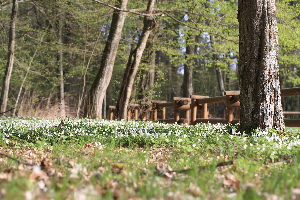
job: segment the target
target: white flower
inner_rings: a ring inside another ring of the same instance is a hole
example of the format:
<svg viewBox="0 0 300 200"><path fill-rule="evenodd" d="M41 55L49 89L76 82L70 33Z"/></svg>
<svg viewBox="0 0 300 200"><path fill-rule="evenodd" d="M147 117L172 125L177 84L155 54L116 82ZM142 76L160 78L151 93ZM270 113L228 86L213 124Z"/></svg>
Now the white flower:
<svg viewBox="0 0 300 200"><path fill-rule="evenodd" d="M182 142L183 141L180 137L180 139L178 139L178 142Z"/></svg>

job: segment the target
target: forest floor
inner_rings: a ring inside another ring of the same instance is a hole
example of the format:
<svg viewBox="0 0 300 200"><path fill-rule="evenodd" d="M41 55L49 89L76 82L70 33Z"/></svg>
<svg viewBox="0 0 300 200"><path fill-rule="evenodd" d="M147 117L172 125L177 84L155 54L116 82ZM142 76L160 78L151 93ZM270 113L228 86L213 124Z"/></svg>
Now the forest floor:
<svg viewBox="0 0 300 200"><path fill-rule="evenodd" d="M195 126L167 125L163 124L140 122L124 122L69 119L63 123L59 120L27 119L12 118L10 119L0 118L0 199L74 199L78 200L93 199L130 199L134 200L145 199L256 199L300 199L300 128L290 128L285 135L279 136L272 132L266 133L259 132L251 136L233 132L234 127L223 125L210 125L202 124Z"/></svg>

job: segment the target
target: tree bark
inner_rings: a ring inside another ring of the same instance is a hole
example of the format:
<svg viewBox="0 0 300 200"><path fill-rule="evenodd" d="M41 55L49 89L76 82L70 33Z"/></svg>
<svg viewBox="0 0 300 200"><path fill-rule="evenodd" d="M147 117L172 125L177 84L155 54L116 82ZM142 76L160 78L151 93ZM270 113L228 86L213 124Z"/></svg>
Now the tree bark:
<svg viewBox="0 0 300 200"><path fill-rule="evenodd" d="M145 51L149 52L148 54L148 58L145 62L149 63L149 69L145 70L142 70L141 75L139 86L138 100L141 102L149 102L152 100L153 96L154 83L155 75L155 66L156 56L156 52L153 48L154 43L157 39L157 33L152 32L152 34L148 37L151 37L150 41L148 38L148 40ZM152 35L153 37L150 36Z"/></svg>
<svg viewBox="0 0 300 200"><path fill-rule="evenodd" d="M122 119L126 120L127 118L127 109L132 90L132 88L134 81L142 55L147 43L148 38L151 32L156 26L156 22L153 16L145 16L144 19L144 25L142 33L137 45L137 47L132 51L131 51L123 78L123 80L116 107L115 118L116 119ZM147 8L147 13L150 14L152 13L154 6L155 0L149 0Z"/></svg>
<svg viewBox="0 0 300 200"><path fill-rule="evenodd" d="M153 48L154 43L157 39L158 38L158 34L154 32L152 32L149 37L151 37L150 41L148 38L148 40L145 51L148 52L147 58L145 62L150 64L149 65L149 69L143 70L142 69L141 75L141 79L139 85L139 91L138 98L139 102L150 102L154 96L153 91L154 87L155 71L156 52Z"/></svg>
<svg viewBox="0 0 300 200"><path fill-rule="evenodd" d="M218 55L220 55L217 51L215 47L215 38L214 36L210 36L210 40L211 42L213 55L212 57L213 61L213 65L215 69L216 73L216 78L217 76L219 90L220 92L219 91L220 96L224 96L225 94L225 89L223 77L221 67L217 64L217 60L218 60L220 56Z"/></svg>
<svg viewBox="0 0 300 200"><path fill-rule="evenodd" d="M225 88L224 81L222 73L221 67L215 64L216 75L217 77L218 83L220 94L220 96L224 96L225 94Z"/></svg>
<svg viewBox="0 0 300 200"><path fill-rule="evenodd" d="M244 1L238 1L239 37L239 61L238 66L240 89L240 99L241 103L240 112L241 129L249 133L254 129L266 130L275 129L281 134L284 130L283 111L282 109L279 78L278 53L278 31L276 19L276 11L275 0L242 0Z"/></svg>
<svg viewBox="0 0 300 200"><path fill-rule="evenodd" d="M60 117L66 117L65 105L64 90L64 76L63 57L63 36L64 16L63 18L64 13L60 10L59 15L60 13L59 22L59 27L58 34L60 46L59 55L59 93L59 113Z"/></svg>
<svg viewBox="0 0 300 200"><path fill-rule="evenodd" d="M127 13L119 10L114 10L114 14L113 14L111 26L108 38L102 57L101 61L100 68L94 81L89 92L85 107L84 114L85 117L93 118L97 118L102 119L102 112L103 100L105 96L107 88L111 79L114 64L119 44L120 38L121 40L121 35ZM115 6L123 10L126 10L128 0L118 0L118 2Z"/></svg>
<svg viewBox="0 0 300 200"><path fill-rule="evenodd" d="M184 74L182 88L182 92L183 97L191 97L189 96L193 94L193 82L192 84L193 76L193 70L194 60L193 55L194 57L195 51L195 43L194 45L195 39L195 35L191 34L188 34L186 49L186 61L184 65ZM188 57L192 57L193 58L190 58Z"/></svg>
<svg viewBox="0 0 300 200"><path fill-rule="evenodd" d="M15 40L16 36L15 32L16 26L17 17L18 7L18 0L13 0L13 4L12 9L10 26L9 35L8 54L8 59L5 74L3 81L3 84L1 96L1 102L0 113L4 113L2 114L5 115L8 113L5 113L7 108L8 97L10 81L13 67L14 62L15 44Z"/></svg>

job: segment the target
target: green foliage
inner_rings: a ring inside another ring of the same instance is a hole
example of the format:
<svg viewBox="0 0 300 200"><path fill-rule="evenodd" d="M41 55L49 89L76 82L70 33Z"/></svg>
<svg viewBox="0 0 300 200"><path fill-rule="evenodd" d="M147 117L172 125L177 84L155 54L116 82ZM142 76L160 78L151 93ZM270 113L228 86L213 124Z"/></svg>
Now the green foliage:
<svg viewBox="0 0 300 200"><path fill-rule="evenodd" d="M280 57L281 77L287 81L285 83L286 87L299 87L300 85L299 71L298 67L296 67L300 65L299 57L300 47L300 17L299 19L300 13L299 11L300 7L298 2L293 6L291 1L282 0L277 3L277 9L278 23L279 33Z"/></svg>
<svg viewBox="0 0 300 200"><path fill-rule="evenodd" d="M82 0L43 1L24 1L19 3L19 11L18 15L15 65L12 76L10 95L10 106L13 107L22 82L25 78L26 70L30 67L23 88L20 101L27 102L34 109L39 106L45 107L45 99L51 98L51 104L55 104L57 100L59 73L58 50L63 49L63 59L66 100L72 111L77 107L79 94L83 86L87 93L98 71L103 50L108 34L113 10L94 1ZM183 0L170 3L165 1L159 1L155 3L156 12L163 12L163 15L154 15L158 26L152 31L153 35L149 39L147 51L143 55L140 74L146 74L150 69L149 52L155 52L155 86L145 93L150 97L169 101L175 96L181 96L184 63L191 63L194 70L193 80L194 88L194 94L214 96L218 95L216 74L214 66L220 66L224 76L226 90L238 90L237 72L235 67L238 57L238 36L237 1L211 1L203 0L191 1ZM300 83L299 76L299 32L300 28L299 11L299 4L292 4L287 0L277 1L277 7L280 50L279 58L282 81L284 87L298 87ZM130 50L134 47L141 32L144 16L128 13L125 24L115 63L112 80L107 92L107 105L115 105ZM10 6L1 8L0 19L0 73L4 74L6 61L10 15ZM130 1L127 9L136 9L141 13L146 9L147 1ZM140 81L138 77L133 90L132 101L139 102ZM62 45L59 40L58 27L59 21L63 21L63 38ZM194 55L186 55L186 45L194 46L196 51Z"/></svg>

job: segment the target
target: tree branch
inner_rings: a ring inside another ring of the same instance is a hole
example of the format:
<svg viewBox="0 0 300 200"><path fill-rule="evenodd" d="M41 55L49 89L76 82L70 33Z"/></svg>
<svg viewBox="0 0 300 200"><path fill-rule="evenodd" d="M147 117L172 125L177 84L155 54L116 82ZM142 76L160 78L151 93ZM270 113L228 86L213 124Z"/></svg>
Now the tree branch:
<svg viewBox="0 0 300 200"><path fill-rule="evenodd" d="M0 152L0 156L1 155L8 158L13 160L19 163L19 164L23 164L24 165L33 167L34 166L39 166L37 165L36 165L22 161L22 160L15 158L7 154Z"/></svg>
<svg viewBox="0 0 300 200"><path fill-rule="evenodd" d="M96 2L114 9L120 11L131 13L138 15L145 16L163 16L165 15L170 18L179 23L183 24L183 25L192 29L197 30L203 32L203 30L195 26L188 25L187 23L181 21L174 17L167 13L170 13L168 12L180 11L186 13L202 16L204 15L199 13L190 12L186 10L174 9L173 10L167 9L168 10L155 9L153 10L158 10L161 12L149 14L140 12L137 12L145 9L131 9L127 10L121 9L117 7L111 5L107 3L103 2L99 0L93 0ZM219 34L214 33L210 32L206 32L209 33L211 35L217 36L221 38L222 39L233 42L233 43L238 44L238 41L231 40Z"/></svg>
<svg viewBox="0 0 300 200"><path fill-rule="evenodd" d="M145 16L162 16L165 14L161 12L159 13L153 13L149 14L141 12L138 11L141 11L146 10L146 8L144 9L128 9L130 10L126 9L126 10L118 8L118 7L110 5L110 4L103 2L99 0L93 0L96 2L111 8L119 11L126 12L138 15Z"/></svg>
<svg viewBox="0 0 300 200"><path fill-rule="evenodd" d="M170 18L179 23L183 24L183 25L192 29L197 30L203 32L203 30L197 27L188 25L187 23L183 22L172 16L168 14L165 15L169 17L170 17ZM225 40L230 41L236 44L238 44L238 41L231 40L226 38L223 36L219 34L205 31L206 32L210 34L210 35L217 36Z"/></svg>

